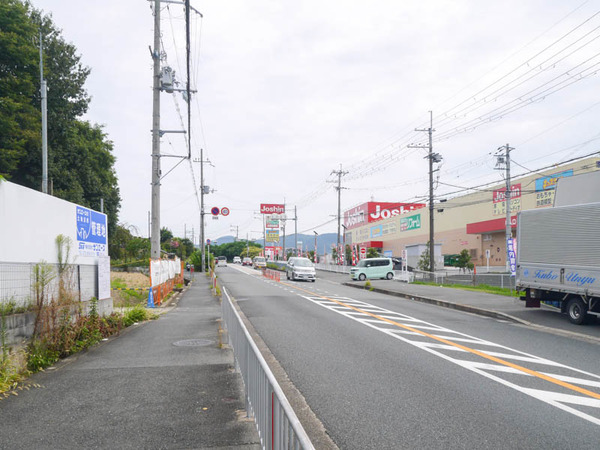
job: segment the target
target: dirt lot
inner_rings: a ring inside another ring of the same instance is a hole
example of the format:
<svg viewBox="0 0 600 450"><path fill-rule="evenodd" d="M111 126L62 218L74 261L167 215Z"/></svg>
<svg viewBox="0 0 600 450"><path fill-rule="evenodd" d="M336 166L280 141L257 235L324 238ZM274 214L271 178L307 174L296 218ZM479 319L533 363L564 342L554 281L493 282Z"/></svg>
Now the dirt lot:
<svg viewBox="0 0 600 450"><path fill-rule="evenodd" d="M150 278L145 275L140 273L118 272L111 272L111 282L118 281L126 286L123 287L130 288L148 288L150 285Z"/></svg>

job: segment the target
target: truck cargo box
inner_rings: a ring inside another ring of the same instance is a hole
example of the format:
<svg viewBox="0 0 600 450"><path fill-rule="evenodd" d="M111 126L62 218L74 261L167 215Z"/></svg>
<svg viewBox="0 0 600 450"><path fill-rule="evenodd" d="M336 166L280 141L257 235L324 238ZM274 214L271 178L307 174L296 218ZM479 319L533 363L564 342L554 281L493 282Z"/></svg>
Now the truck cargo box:
<svg viewBox="0 0 600 450"><path fill-rule="evenodd" d="M517 236L518 245L517 252L517 285L560 291L567 289L571 292L600 295L600 203L595 203L524 211L519 213Z"/></svg>

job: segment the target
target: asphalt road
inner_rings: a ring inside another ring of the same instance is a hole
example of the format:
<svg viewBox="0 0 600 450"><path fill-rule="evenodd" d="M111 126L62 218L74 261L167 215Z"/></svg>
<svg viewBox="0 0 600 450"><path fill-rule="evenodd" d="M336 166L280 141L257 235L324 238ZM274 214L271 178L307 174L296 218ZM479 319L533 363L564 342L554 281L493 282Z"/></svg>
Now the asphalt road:
<svg viewBox="0 0 600 450"><path fill-rule="evenodd" d="M338 446L343 449L456 448L561 448L597 449L600 435L600 386L598 345L542 332L533 328L343 286L336 281L320 278L315 283L274 281L263 278L257 271L232 265L218 269L219 279L233 297Z"/></svg>

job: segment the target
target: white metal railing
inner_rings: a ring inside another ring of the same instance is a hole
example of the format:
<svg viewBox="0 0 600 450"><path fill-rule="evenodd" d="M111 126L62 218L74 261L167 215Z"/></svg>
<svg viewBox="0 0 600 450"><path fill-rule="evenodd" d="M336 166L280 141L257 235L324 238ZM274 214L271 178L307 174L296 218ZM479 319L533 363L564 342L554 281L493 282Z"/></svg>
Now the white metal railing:
<svg viewBox="0 0 600 450"><path fill-rule="evenodd" d="M321 270L339 273L344 273L349 274L350 272L351 266L345 266L339 265L327 264L317 263L319 264L315 264L315 268L319 270Z"/></svg>
<svg viewBox="0 0 600 450"><path fill-rule="evenodd" d="M245 388L246 408L248 414L253 416L263 449L272 450L295 449L315 449L278 383L233 305L230 296L223 287L224 296L222 300L222 315L227 333L229 343L233 348L236 364L242 376Z"/></svg>

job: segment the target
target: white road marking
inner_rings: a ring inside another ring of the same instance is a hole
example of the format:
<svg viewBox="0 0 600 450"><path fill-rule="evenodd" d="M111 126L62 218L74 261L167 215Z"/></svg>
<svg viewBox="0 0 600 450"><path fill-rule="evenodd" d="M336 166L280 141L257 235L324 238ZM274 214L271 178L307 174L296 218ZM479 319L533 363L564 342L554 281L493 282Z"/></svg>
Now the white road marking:
<svg viewBox="0 0 600 450"><path fill-rule="evenodd" d="M366 313L368 311L380 317L402 324L416 330L433 330L441 333L431 335L448 341L467 344L476 352L504 360L511 360L532 364L535 369L527 369L566 383L600 389L600 376L556 362L446 328L392 311L386 310L367 303L344 297L332 297L326 300L320 297L308 296L298 293L299 296L327 309L414 346L501 384L523 393L594 424L600 425L600 400L587 395L578 395L548 390L548 381L513 367L506 365L459 359L443 352L476 354L452 345L435 342L422 341L427 337L417 332L400 328L390 329L392 324ZM540 388L525 387L493 374L500 373L515 375L524 375L523 379L527 379L529 384L536 383ZM537 366L559 368L565 372L571 372L571 375L545 373L538 370ZM577 409L570 405L598 409L598 417ZM553 389L565 390L569 387L552 384ZM357 311L331 300L335 300L366 312ZM498 352L489 351L491 347L503 350Z"/></svg>

